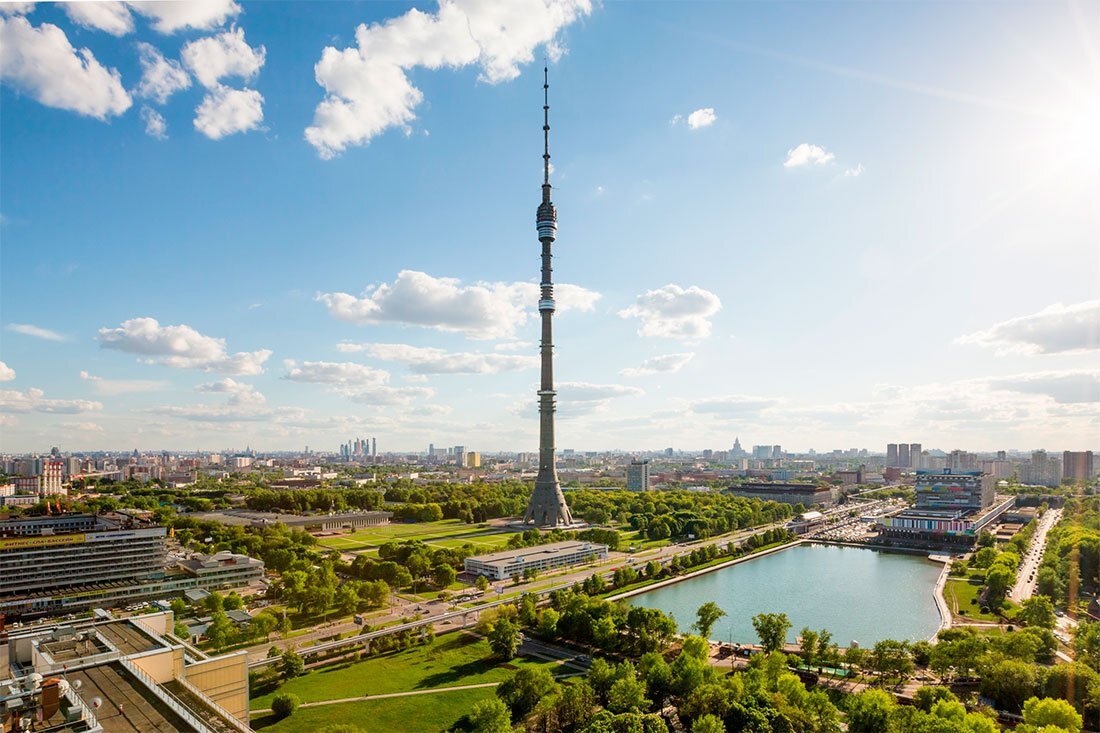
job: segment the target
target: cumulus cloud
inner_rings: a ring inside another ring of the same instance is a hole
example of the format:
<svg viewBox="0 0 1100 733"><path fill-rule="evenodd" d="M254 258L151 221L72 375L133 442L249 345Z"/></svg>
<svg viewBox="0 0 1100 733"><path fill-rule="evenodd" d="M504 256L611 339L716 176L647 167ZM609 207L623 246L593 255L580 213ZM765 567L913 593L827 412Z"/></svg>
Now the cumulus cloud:
<svg viewBox="0 0 1100 733"><path fill-rule="evenodd" d="M792 149L788 150L787 158L783 165L787 168L801 167L812 165L823 165L832 161L835 157L833 153L828 152L821 147L807 143L803 143Z"/></svg>
<svg viewBox="0 0 1100 733"><path fill-rule="evenodd" d="M165 405L148 408L145 412L194 421L217 423L234 422L252 422L272 420L276 413L268 409L258 409L253 406L245 405L227 405L189 405L185 406Z"/></svg>
<svg viewBox="0 0 1100 733"><path fill-rule="evenodd" d="M68 110L103 120L124 113L131 105L131 98L123 87L118 70L105 68L88 49L74 49L64 32L56 26L46 23L34 28L25 18L16 16L8 18L0 17L0 78L28 94L45 106Z"/></svg>
<svg viewBox="0 0 1100 733"><path fill-rule="evenodd" d="M618 312L621 318L640 318L639 335L671 338L685 340L694 340L707 337L711 332L711 323L709 319L721 309L721 302L717 295L695 285L685 289L675 284L669 284L664 287L649 291L637 297L635 304Z"/></svg>
<svg viewBox="0 0 1100 733"><path fill-rule="evenodd" d="M690 402L691 411L698 414L711 414L723 417L742 417L755 416L763 410L779 405L778 399L741 395L730 395L701 399Z"/></svg>
<svg viewBox="0 0 1100 733"><path fill-rule="evenodd" d="M515 371L536 367L539 362L537 356L514 355L497 353L451 352L437 348L419 347L403 344L355 344L346 342L337 345L338 350L348 353L363 351L374 358L406 364L412 372L419 374L494 374L502 372Z"/></svg>
<svg viewBox="0 0 1100 733"><path fill-rule="evenodd" d="M613 384L597 384L585 382L575 382L568 381L557 384L558 397L564 401L583 402L604 400L618 397L644 395L644 390L632 386Z"/></svg>
<svg viewBox="0 0 1100 733"><path fill-rule="evenodd" d="M1033 373L990 379L989 384L991 389L1049 396L1056 402L1065 404L1086 403L1100 403L1100 370L1067 370L1065 371Z"/></svg>
<svg viewBox="0 0 1100 733"><path fill-rule="evenodd" d="M248 131L258 128L263 120L263 97L258 91L249 89L239 90L221 86L208 93L196 110L196 116L193 123L196 130L210 138L216 140L231 134Z"/></svg>
<svg viewBox="0 0 1100 733"><path fill-rule="evenodd" d="M157 111L147 106L143 106L140 114L145 126L145 130L146 134L157 139L162 140L167 139L167 123L164 117Z"/></svg>
<svg viewBox="0 0 1100 733"><path fill-rule="evenodd" d="M237 381L230 378L225 378L213 382L196 385L195 390L201 392L225 394L229 395L227 404L236 406L243 405L258 405L266 402L266 397L256 389L254 385Z"/></svg>
<svg viewBox="0 0 1100 733"><path fill-rule="evenodd" d="M72 414L101 410L103 406L101 402L81 400L47 399L42 389L30 388L26 390L0 390L0 412L19 413L39 412L43 413Z"/></svg>
<svg viewBox="0 0 1100 733"><path fill-rule="evenodd" d="M34 8L36 2L30 1L6 1L0 3L0 15L7 16L23 15L31 12Z"/></svg>
<svg viewBox="0 0 1100 733"><path fill-rule="evenodd" d="M107 379L93 375L86 371L80 371L81 380L91 383L99 394L111 396L122 394L159 391L167 387L167 382L156 380L121 380Z"/></svg>
<svg viewBox="0 0 1100 733"><path fill-rule="evenodd" d="M179 30L190 28L200 30L207 30L221 26L226 20L239 14L241 7L232 0L156 0L128 3L134 10L152 20L154 29L163 34L169 34Z"/></svg>
<svg viewBox="0 0 1100 733"><path fill-rule="evenodd" d="M255 375L263 372L263 364L270 356L272 352L266 349L249 352L228 353L225 339L206 336L187 325L161 326L155 318L141 317L125 321L117 328L101 328L98 332L98 339L102 348L113 349L146 357L142 361L177 368L199 369L208 372L216 372L233 375Z"/></svg>
<svg viewBox="0 0 1100 733"><path fill-rule="evenodd" d="M55 331L30 324L25 324L11 323L6 326L6 330L16 333L50 341L61 342L66 341L67 337Z"/></svg>
<svg viewBox="0 0 1100 733"><path fill-rule="evenodd" d="M298 362L294 360L286 360L284 364L286 368L286 373L283 378L292 381L343 386L383 386L389 379L389 372L353 362Z"/></svg>
<svg viewBox="0 0 1100 733"><path fill-rule="evenodd" d="M178 61L165 58L158 49L147 43L138 43L139 61L142 71L142 78L136 90L138 96L154 100L163 105L175 92L191 87L191 78Z"/></svg>
<svg viewBox="0 0 1100 733"><path fill-rule="evenodd" d="M406 405L417 399L428 398L432 397L435 393L434 389L422 387L399 387L379 386L347 393L348 398L355 402L362 404L379 406Z"/></svg>
<svg viewBox="0 0 1100 733"><path fill-rule="evenodd" d="M554 40L559 31L592 10L590 0L514 0L502 3L486 3L473 0L458 0L442 3L435 14L414 9L382 23L357 26L355 47L345 48L326 47L314 69L316 81L327 93L316 109L313 124L304 131L307 140L325 160L338 155L351 145L363 145L390 127L408 126L424 96L411 82L406 72L418 66L433 69L480 64L482 80L494 84L518 77L520 64L532 61L534 49L543 45L555 57L559 52Z"/></svg>
<svg viewBox="0 0 1100 733"><path fill-rule="evenodd" d="M1100 349L1100 299L1071 305L1055 304L1033 314L1011 319L995 324L988 329L959 337L956 342L996 348L998 355L1013 353L1036 354L1073 353Z"/></svg>
<svg viewBox="0 0 1100 733"><path fill-rule="evenodd" d="M518 327L535 314L533 308L538 298L538 287L533 283L481 282L466 286L455 278L437 278L422 272L402 270L392 284L386 283L368 288L361 297L339 292L318 294L317 300L325 305L332 317L357 324L398 323L460 333L474 339L510 338ZM555 288L560 311L579 310L592 310L600 295L579 286L562 285Z"/></svg>
<svg viewBox="0 0 1100 733"><path fill-rule="evenodd" d="M11 381L16 378L16 374L15 370L11 368L4 362L0 360L0 382Z"/></svg>
<svg viewBox="0 0 1100 733"><path fill-rule="evenodd" d="M202 85L209 89L217 88L224 77L238 77L247 81L255 77L264 64L266 57L265 46L251 47L245 40L243 28L235 28L216 35L203 38L187 43L180 52L182 60Z"/></svg>
<svg viewBox="0 0 1100 733"><path fill-rule="evenodd" d="M714 109L709 107L695 110L687 116L687 125L693 130L699 129L710 126L716 121L717 117Z"/></svg>
<svg viewBox="0 0 1100 733"><path fill-rule="evenodd" d="M112 0L91 1L62 3L66 13L73 22L85 27L103 31L115 36L125 35L134 29L133 19L129 10L123 2Z"/></svg>
<svg viewBox="0 0 1100 733"><path fill-rule="evenodd" d="M677 372L695 357L695 352L687 352L662 355L645 359L639 367L626 368L620 371L621 376L636 377L662 373L670 373Z"/></svg>
<svg viewBox="0 0 1100 733"><path fill-rule="evenodd" d="M860 163L854 168L846 169L844 173L844 177L857 177L861 175L864 171L864 166Z"/></svg>

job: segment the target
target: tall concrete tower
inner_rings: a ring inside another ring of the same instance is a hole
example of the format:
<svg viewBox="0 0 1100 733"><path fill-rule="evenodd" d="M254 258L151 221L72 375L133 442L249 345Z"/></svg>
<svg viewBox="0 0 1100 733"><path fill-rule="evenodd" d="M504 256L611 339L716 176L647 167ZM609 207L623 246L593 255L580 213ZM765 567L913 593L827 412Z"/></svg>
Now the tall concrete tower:
<svg viewBox="0 0 1100 733"><path fill-rule="evenodd" d="M555 461L554 419L556 393L553 382L552 318L555 310L552 279L552 245L556 236L556 210L551 200L549 138L548 69L544 67L544 181L542 185L542 201L538 207L536 219L538 235L541 245L541 271L539 309L541 321L541 381L538 393L540 426L539 468L533 493L522 522L537 527L551 528L572 525L574 522L559 483Z"/></svg>

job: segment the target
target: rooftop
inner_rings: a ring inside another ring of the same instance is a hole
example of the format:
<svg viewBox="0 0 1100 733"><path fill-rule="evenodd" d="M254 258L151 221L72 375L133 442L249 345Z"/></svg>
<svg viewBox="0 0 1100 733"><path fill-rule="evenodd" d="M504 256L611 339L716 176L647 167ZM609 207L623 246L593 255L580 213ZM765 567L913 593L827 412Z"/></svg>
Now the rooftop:
<svg viewBox="0 0 1100 733"><path fill-rule="evenodd" d="M513 549L475 556L468 559L490 565L513 563L521 559L525 562L531 562L550 557L576 553L590 552L594 553L607 550L607 545L580 541L565 541L532 547Z"/></svg>

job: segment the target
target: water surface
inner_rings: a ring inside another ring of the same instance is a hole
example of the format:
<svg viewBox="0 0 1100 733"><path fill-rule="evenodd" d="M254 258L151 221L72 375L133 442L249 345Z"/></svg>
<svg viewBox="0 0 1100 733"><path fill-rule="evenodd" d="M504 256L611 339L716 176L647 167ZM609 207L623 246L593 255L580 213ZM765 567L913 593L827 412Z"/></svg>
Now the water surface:
<svg viewBox="0 0 1100 733"><path fill-rule="evenodd" d="M711 635L714 640L757 643L758 639L750 621L753 615L763 612L785 612L793 623L788 640L793 643L803 626L831 631L834 642L844 646L855 640L865 647L885 638L917 640L932 637L941 622L932 593L942 566L920 555L884 552L870 549L806 544L754 559L626 599L629 604L661 609L674 615L683 632L695 621L696 608L711 599L728 614L716 623Z"/></svg>

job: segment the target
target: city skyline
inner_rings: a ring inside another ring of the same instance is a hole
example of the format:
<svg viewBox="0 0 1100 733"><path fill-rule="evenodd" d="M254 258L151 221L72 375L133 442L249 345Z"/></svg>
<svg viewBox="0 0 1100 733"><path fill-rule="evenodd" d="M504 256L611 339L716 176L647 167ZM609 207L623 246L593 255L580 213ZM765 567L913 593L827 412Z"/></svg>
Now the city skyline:
<svg viewBox="0 0 1100 733"><path fill-rule="evenodd" d="M904 436L946 450L1091 449L1100 430L1100 212L1091 202L1100 180L1100 76L1086 60L1100 48L1100 22L1070 7L835 8L815 7L593 5L531 3L506 19L461 5L401 12L377 5L326 4L323 15L296 4L211 3L206 16L41 5L3 12L1 237L0 452L118 448L219 450L230 444L332 451L350 435L379 436L389 453L457 442L488 452L537 448L538 290L529 229L542 56L556 78L554 195L564 220L558 273L558 446L589 450L728 447L736 436L756 435L799 449L879 445ZM393 73L377 84L362 55L384 59ZM641 38L653 47L643 70L626 50ZM394 38L420 22L425 35L404 47ZM492 29L498 20L521 30L504 43ZM31 61L53 71L40 79Z"/></svg>

